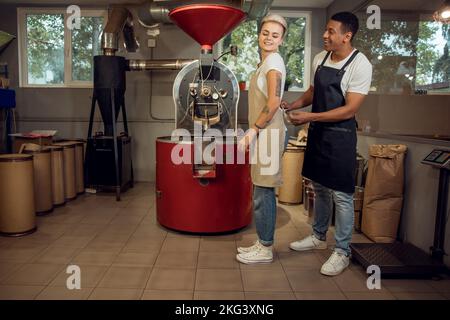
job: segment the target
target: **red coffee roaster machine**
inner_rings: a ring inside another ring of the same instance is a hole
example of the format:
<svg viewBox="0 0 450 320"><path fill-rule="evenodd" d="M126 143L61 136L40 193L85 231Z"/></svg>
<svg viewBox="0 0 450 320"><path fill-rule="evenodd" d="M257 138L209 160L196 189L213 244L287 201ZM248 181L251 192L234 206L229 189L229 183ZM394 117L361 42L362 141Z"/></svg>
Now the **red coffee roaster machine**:
<svg viewBox="0 0 450 320"><path fill-rule="evenodd" d="M194 233L222 233L238 230L248 225L252 218L252 185L248 161L239 163L236 143L237 109L239 98L238 80L228 67L213 58L213 45L245 19L246 14L237 8L220 5L195 4L178 7L172 10L169 15L171 20L201 45L200 57L184 67L178 74L174 83L173 92L176 120L176 129L172 137L159 137L156 142L156 207L157 219L162 226L179 231Z"/></svg>

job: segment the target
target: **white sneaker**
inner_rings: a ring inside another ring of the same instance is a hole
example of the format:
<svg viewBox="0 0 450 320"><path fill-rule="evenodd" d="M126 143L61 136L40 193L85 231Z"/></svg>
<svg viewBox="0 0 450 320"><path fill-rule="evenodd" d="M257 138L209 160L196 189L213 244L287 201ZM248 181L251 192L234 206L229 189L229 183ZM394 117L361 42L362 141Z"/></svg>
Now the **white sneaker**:
<svg viewBox="0 0 450 320"><path fill-rule="evenodd" d="M272 246L267 247L260 244L259 244L256 250L251 251L246 253L241 253L236 255L236 259L240 262L246 264L272 263L273 259L273 255Z"/></svg>
<svg viewBox="0 0 450 320"><path fill-rule="evenodd" d="M325 275L330 276L335 276L341 273L348 267L349 263L349 257L345 256L345 254L334 251L328 260L323 264L321 269L320 272Z"/></svg>
<svg viewBox="0 0 450 320"><path fill-rule="evenodd" d="M261 245L259 241L260 240L256 240L252 246L246 247L238 247L237 249L238 253L246 253L257 250Z"/></svg>
<svg viewBox="0 0 450 320"><path fill-rule="evenodd" d="M298 251L306 251L315 249L324 250L322 249L327 249L327 245L326 241L322 241L319 239L314 235L311 235L301 240L290 243L289 247L293 250Z"/></svg>

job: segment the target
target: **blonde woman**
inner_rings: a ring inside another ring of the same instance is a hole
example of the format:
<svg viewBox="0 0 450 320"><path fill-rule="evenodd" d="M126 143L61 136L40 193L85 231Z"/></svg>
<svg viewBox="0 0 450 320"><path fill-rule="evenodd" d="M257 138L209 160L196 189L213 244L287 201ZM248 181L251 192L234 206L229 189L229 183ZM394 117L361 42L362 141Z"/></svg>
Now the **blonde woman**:
<svg viewBox="0 0 450 320"><path fill-rule="evenodd" d="M280 107L286 75L285 65L282 57L278 52L279 47L282 43L287 30L287 24L284 18L275 14L270 14L262 20L261 28L258 38L261 60L256 71L251 78L249 90L249 125L250 129L239 143L239 150L244 150L250 145L256 142L257 152L256 163L252 163L251 170L252 181L254 185L253 198L253 207L258 240L251 247L239 247L236 258L239 262L247 264L268 263L273 261L273 246L276 217L276 206L275 187L281 186L281 156L285 147L286 129L283 118L283 112ZM268 158L278 163L270 168L260 160L261 151L271 153Z"/></svg>

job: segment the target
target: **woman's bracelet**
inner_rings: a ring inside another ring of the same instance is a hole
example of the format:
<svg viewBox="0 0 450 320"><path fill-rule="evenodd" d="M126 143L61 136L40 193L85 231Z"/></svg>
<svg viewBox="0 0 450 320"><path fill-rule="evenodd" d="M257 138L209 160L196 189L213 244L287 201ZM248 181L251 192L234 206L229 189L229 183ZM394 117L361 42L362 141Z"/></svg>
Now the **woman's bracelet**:
<svg viewBox="0 0 450 320"><path fill-rule="evenodd" d="M254 126L259 130L263 130L265 128L258 126L255 122Z"/></svg>

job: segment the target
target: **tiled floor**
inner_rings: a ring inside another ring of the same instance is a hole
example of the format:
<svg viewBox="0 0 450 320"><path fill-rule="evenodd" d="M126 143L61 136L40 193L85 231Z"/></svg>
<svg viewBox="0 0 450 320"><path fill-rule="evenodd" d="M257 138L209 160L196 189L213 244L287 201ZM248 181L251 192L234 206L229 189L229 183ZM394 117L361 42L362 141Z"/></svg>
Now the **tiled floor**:
<svg viewBox="0 0 450 320"><path fill-rule="evenodd" d="M251 226L235 234L223 236L189 236L166 230L157 224L154 202L154 188L153 184L139 183L134 188L123 195L123 201L116 202L113 194L84 195L44 217L37 218L39 231L31 235L19 238L0 237L0 299L270 299L450 299L450 280L382 280L382 290L368 290L366 286L366 274L360 266L352 264L342 275L333 278L322 276L319 272L320 266L328 257L331 251L309 252L302 253L290 251L287 244L310 233L310 228L301 206L279 206L277 225L274 264L251 266L239 264L235 259L236 247L251 244L256 238L255 227ZM81 268L81 290L67 290L66 283L69 276L66 272L67 266L73 264ZM369 241L363 236L355 233L354 242ZM333 231L330 229L329 246L333 245Z"/></svg>

